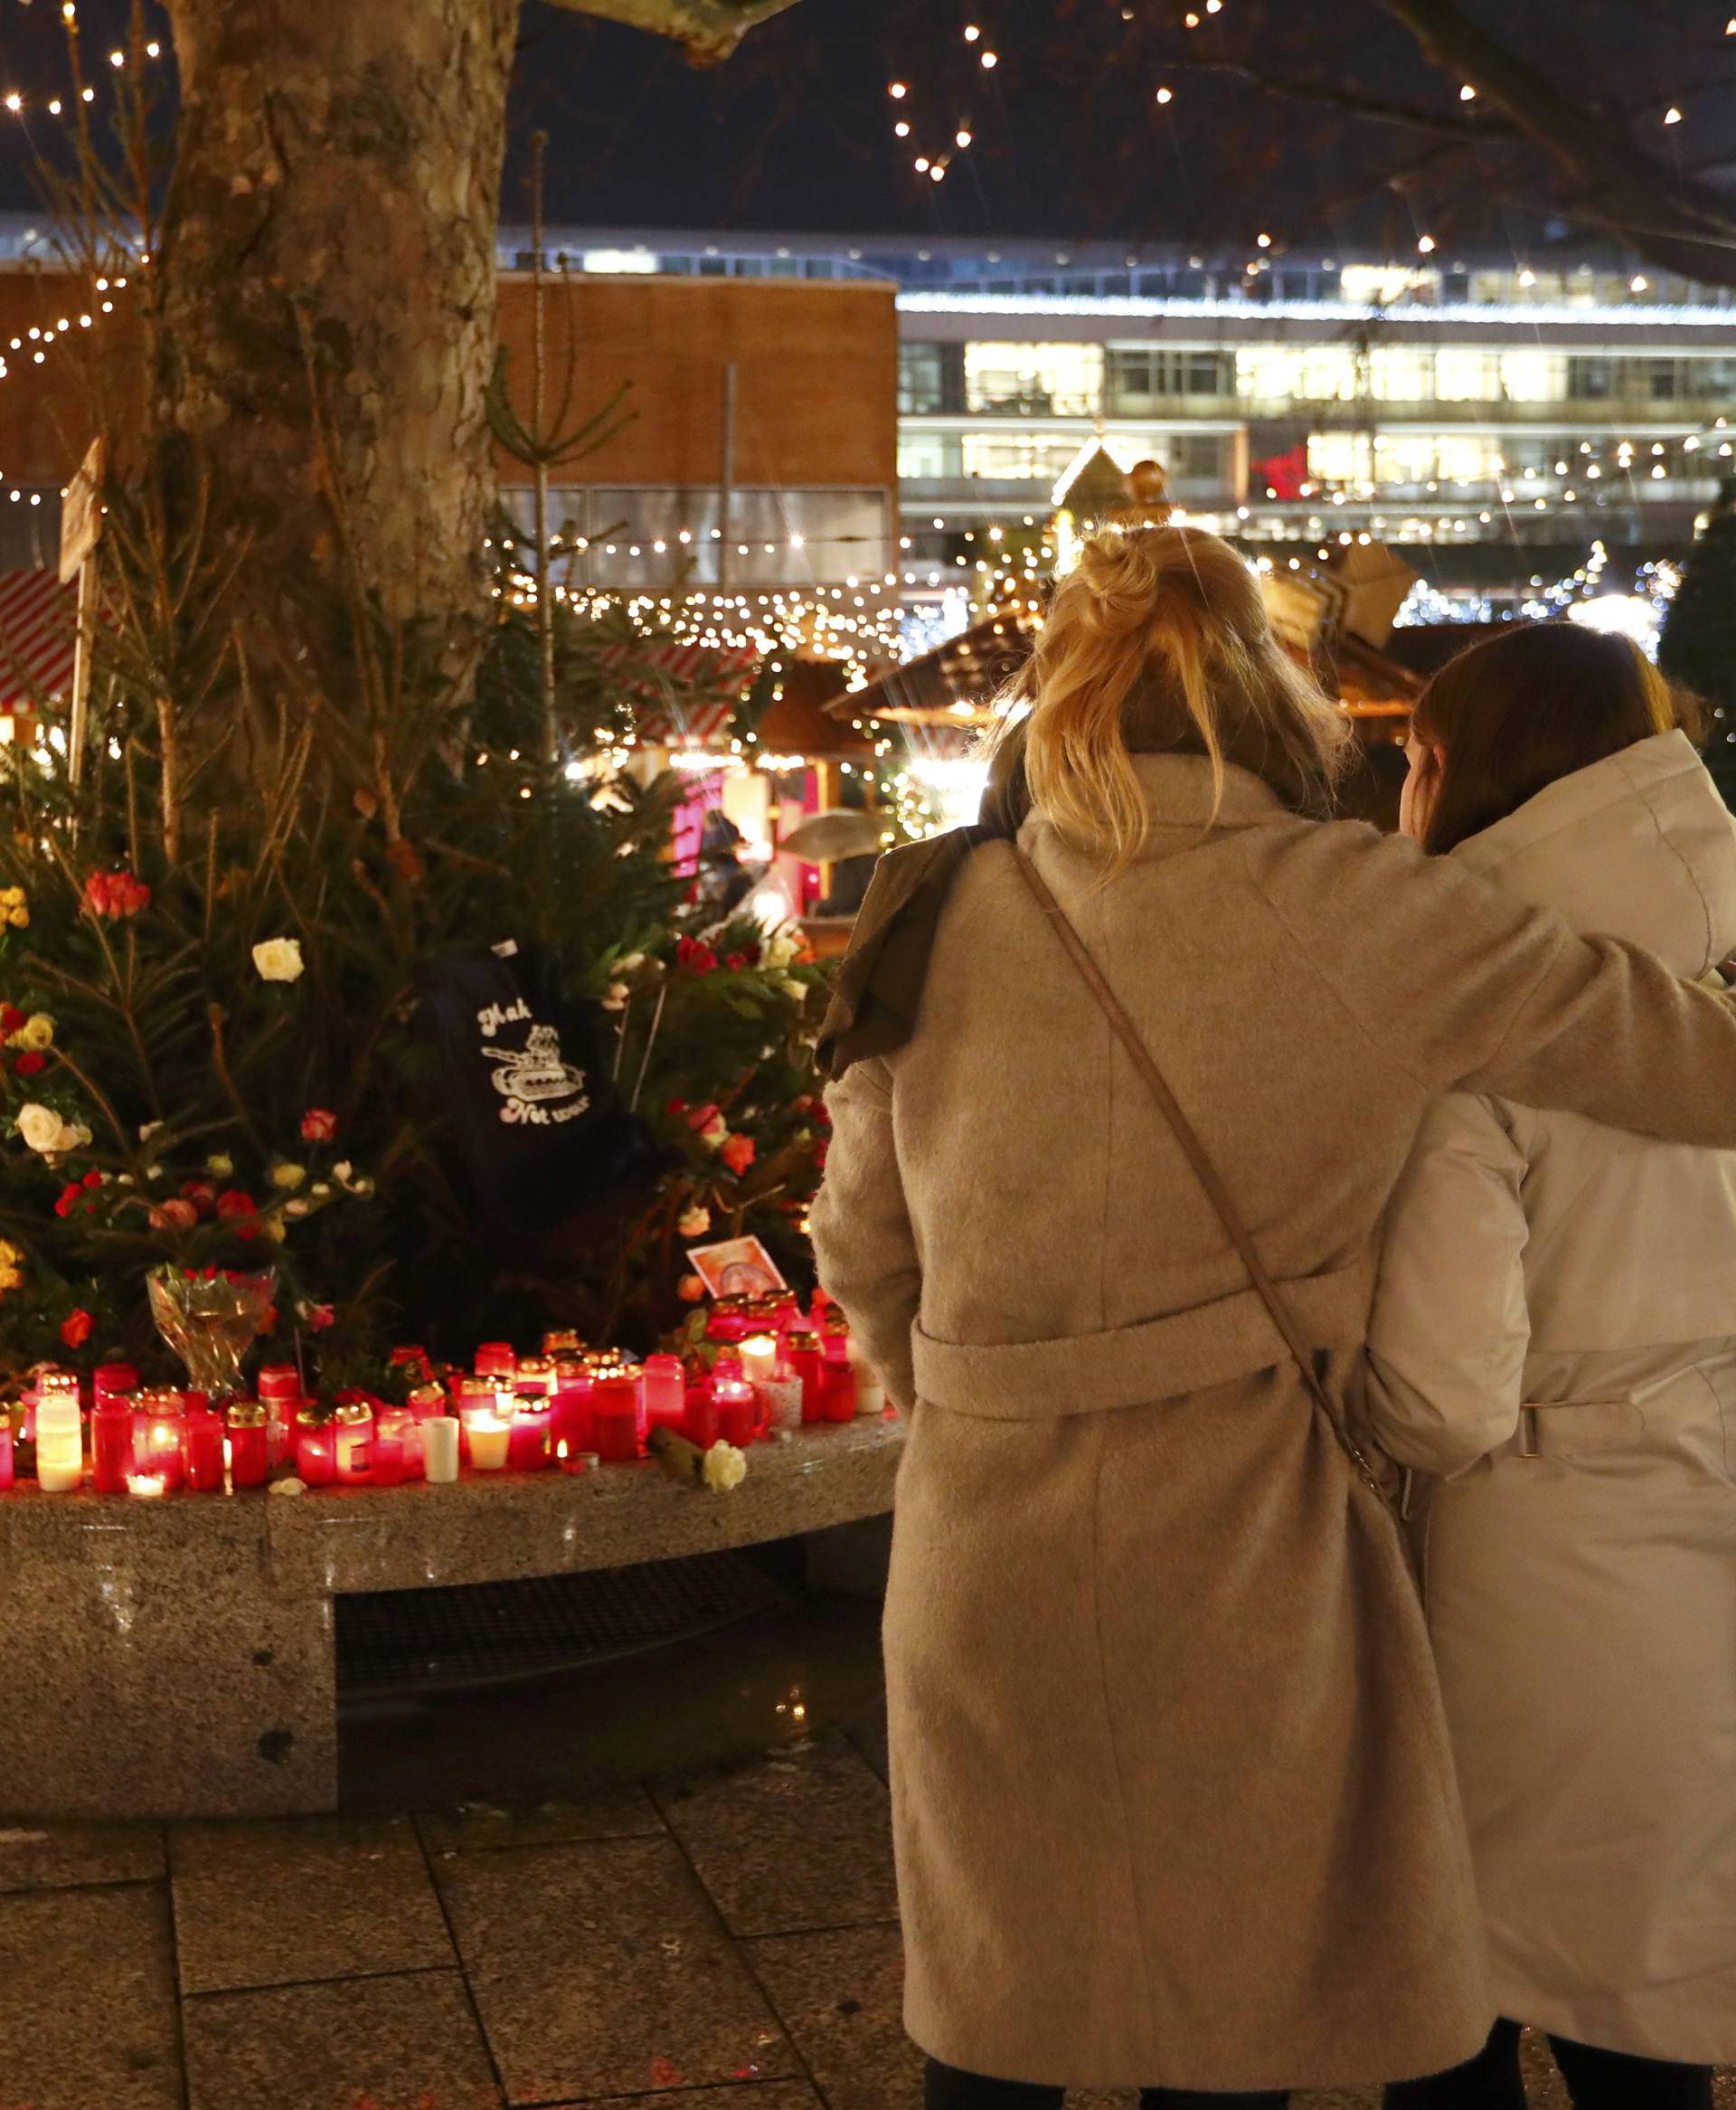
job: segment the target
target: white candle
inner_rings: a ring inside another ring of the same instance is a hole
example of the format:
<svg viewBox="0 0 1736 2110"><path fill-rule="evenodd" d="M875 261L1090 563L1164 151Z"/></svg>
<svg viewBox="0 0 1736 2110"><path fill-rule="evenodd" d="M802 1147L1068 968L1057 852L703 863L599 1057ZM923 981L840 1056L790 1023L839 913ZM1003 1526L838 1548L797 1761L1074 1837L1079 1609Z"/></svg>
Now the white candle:
<svg viewBox="0 0 1736 2110"><path fill-rule="evenodd" d="M471 1463L476 1471L489 1471L505 1469L507 1458L511 1427L506 1422L493 1415L478 1414L469 1417L467 1422Z"/></svg>
<svg viewBox="0 0 1736 2110"><path fill-rule="evenodd" d="M459 1427L458 1421L450 1416L430 1416L420 1425L424 1448L426 1478L430 1483L442 1484L456 1481L458 1476Z"/></svg>
<svg viewBox="0 0 1736 2110"><path fill-rule="evenodd" d="M747 1382L757 1385L769 1382L774 1375L779 1345L775 1337L768 1334L758 1334L743 1339L738 1346L743 1376Z"/></svg>
<svg viewBox="0 0 1736 2110"><path fill-rule="evenodd" d="M856 1414L859 1417L882 1415L886 1406L884 1390L874 1370L864 1362L858 1360L854 1364Z"/></svg>
<svg viewBox="0 0 1736 2110"><path fill-rule="evenodd" d="M81 1424L77 1395L46 1393L39 1396L36 1415L37 1480L43 1491L71 1491L80 1486L82 1476Z"/></svg>
<svg viewBox="0 0 1736 2110"><path fill-rule="evenodd" d="M127 1475L127 1485L129 1495L146 1499L160 1497L165 1491L165 1481L162 1475L136 1473Z"/></svg>

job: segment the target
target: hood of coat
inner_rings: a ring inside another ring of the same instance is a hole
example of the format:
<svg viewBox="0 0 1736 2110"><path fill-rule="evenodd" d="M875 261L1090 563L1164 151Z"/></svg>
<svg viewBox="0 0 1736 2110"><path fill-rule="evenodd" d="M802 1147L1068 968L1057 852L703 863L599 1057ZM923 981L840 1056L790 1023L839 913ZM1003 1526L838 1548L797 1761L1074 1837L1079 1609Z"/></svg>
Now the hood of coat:
<svg viewBox="0 0 1736 2110"><path fill-rule="evenodd" d="M1552 783L1509 816L1458 846L1454 856L1533 905L1556 910L1582 934L1613 936L1646 946L1684 978L1698 978L1736 953L1736 824L1687 737L1678 730L1646 740Z"/></svg>

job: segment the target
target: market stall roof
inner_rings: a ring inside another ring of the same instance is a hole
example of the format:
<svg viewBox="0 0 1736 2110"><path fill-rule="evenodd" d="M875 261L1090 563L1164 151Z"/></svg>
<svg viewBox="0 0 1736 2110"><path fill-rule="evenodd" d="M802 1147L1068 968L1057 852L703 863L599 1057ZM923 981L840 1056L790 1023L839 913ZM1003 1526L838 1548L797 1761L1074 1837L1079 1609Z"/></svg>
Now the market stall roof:
<svg viewBox="0 0 1736 2110"><path fill-rule="evenodd" d="M873 737L851 722L863 717L862 699L867 691L848 691L844 670L837 662L797 659L788 667L780 691L765 711L756 727L758 752L764 755L798 755L813 761L855 760L873 754Z"/></svg>
<svg viewBox="0 0 1736 2110"><path fill-rule="evenodd" d="M997 722L988 705L994 695L1029 657L1035 635L1021 620L1010 615L991 618L826 707L835 715L967 729Z"/></svg>
<svg viewBox="0 0 1736 2110"><path fill-rule="evenodd" d="M596 652L599 661L617 675L636 706L636 729L641 741L656 745L712 747L725 741L744 692L760 664L759 654L748 648L682 642L633 639L604 645Z"/></svg>

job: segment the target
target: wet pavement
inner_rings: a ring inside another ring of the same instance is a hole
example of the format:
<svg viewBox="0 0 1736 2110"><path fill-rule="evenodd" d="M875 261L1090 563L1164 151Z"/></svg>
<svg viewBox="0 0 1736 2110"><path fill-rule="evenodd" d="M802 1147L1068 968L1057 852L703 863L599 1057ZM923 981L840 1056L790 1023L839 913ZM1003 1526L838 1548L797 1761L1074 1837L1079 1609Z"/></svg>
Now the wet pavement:
<svg viewBox="0 0 1736 2110"><path fill-rule="evenodd" d="M900 1956L872 1605L813 1596L730 1632L540 1685L368 1712L346 1728L344 1814L335 1818L163 1826L0 1828L0 2110L495 2110L643 2104L659 2110L914 2110L921 2063L899 2026ZM1373 2110L1374 2091L1299 2096L1298 2110ZM1544 2050L1534 2047L1533 2104L1565 2105ZM1079 2096L1090 2110L1118 2110L1127 2097ZM1719 2102L1736 2110L1736 2080L1726 2080Z"/></svg>

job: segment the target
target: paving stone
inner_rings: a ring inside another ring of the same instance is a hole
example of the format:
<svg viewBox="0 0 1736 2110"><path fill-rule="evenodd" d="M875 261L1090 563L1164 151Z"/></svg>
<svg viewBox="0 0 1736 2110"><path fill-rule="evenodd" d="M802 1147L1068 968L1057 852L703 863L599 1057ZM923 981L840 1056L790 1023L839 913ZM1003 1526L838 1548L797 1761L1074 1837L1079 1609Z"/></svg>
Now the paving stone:
<svg viewBox="0 0 1736 2110"><path fill-rule="evenodd" d="M645 1789L631 1785L564 1800L552 1800L529 1809L506 1809L476 1802L449 1810L419 1812L415 1822L429 1852L446 1852L660 1834L665 1827Z"/></svg>
<svg viewBox="0 0 1736 2110"><path fill-rule="evenodd" d="M445 1971L196 1996L184 2003L190 2110L498 2110L503 2099L463 1982L456 1971Z"/></svg>
<svg viewBox="0 0 1736 2110"><path fill-rule="evenodd" d="M793 1747L728 1774L693 1782L657 1794L660 1806L731 1929L741 1936L892 1922L898 1916L892 1850L890 1799L883 1783L841 1733Z"/></svg>
<svg viewBox="0 0 1736 2110"><path fill-rule="evenodd" d="M895 1925L763 1938L747 1944L751 1961L793 2042L833 2110L901 2110L920 2101L923 2056L904 2034L901 2015L903 1973L901 1935Z"/></svg>
<svg viewBox="0 0 1736 2110"><path fill-rule="evenodd" d="M66 1887L140 1881L162 1876L165 1870L162 1829L155 1824L20 1823L0 1826L0 1893Z"/></svg>
<svg viewBox="0 0 1736 2110"><path fill-rule="evenodd" d="M183 1990L190 1993L411 1971L453 1963L451 1945L415 1828L408 1817L382 1821L329 1819L175 1825L170 1834L170 1868Z"/></svg>
<svg viewBox="0 0 1736 2110"><path fill-rule="evenodd" d="M166 1903L159 1890L137 1886L106 1889L46 1889L0 1897L0 2110L180 2110L184 2101L176 2035L175 2001Z"/></svg>
<svg viewBox="0 0 1736 2110"><path fill-rule="evenodd" d="M542 2104L797 2075L800 2070L760 1990L718 1925L715 1914L673 1840L658 1837L451 1855L435 1864L467 1977L510 2101Z"/></svg>

